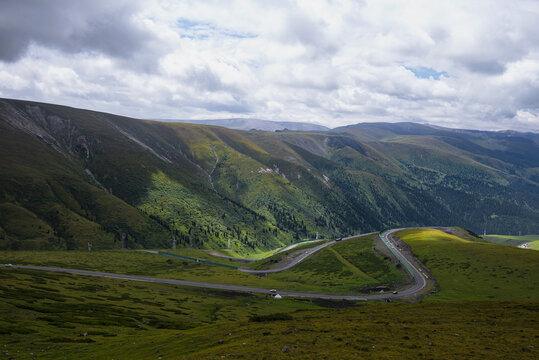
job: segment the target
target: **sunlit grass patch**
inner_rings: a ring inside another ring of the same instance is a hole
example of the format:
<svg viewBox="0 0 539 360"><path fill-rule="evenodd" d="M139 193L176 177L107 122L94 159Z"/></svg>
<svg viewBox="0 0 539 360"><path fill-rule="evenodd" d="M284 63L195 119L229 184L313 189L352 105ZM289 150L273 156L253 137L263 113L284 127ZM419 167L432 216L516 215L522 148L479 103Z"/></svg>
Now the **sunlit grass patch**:
<svg viewBox="0 0 539 360"><path fill-rule="evenodd" d="M450 242L468 242L471 240L451 234L449 234L441 230L435 229L425 229L415 230L411 229L399 232L399 236L403 237L407 240L412 241L427 241Z"/></svg>

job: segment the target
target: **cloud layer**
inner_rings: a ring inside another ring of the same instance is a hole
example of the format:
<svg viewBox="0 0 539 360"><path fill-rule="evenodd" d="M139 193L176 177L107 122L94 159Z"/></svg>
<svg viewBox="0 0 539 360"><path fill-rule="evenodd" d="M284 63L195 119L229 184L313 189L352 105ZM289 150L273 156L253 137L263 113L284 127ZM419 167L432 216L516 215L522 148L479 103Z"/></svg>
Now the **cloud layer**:
<svg viewBox="0 0 539 360"><path fill-rule="evenodd" d="M495 130L508 129L539 131L539 3L535 1L461 1L443 2L421 1L334 1L330 0L290 1L162 1L27 1L7 0L0 2L0 96L65 104L145 118L216 118L245 116L274 120L317 122L331 127L366 121L416 121L445 126Z"/></svg>

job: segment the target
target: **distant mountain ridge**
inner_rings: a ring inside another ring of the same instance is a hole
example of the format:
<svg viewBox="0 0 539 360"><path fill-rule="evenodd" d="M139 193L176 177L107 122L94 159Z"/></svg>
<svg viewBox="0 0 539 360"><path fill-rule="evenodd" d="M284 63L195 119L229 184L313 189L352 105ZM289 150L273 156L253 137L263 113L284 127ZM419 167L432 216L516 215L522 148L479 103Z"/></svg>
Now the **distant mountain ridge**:
<svg viewBox="0 0 539 360"><path fill-rule="evenodd" d="M285 129L293 131L326 131L330 128L317 124L305 122L290 122L265 120L250 118L231 118L229 119L199 120L183 120L161 119L155 119L158 121L185 123L219 126L237 130L255 130L272 131L285 130Z"/></svg>
<svg viewBox="0 0 539 360"><path fill-rule="evenodd" d="M436 225L460 226L478 233L539 233L539 135L531 133L497 132L448 129L411 123L379 123L359 124L323 131L240 131L217 126L143 120L56 105L0 98L0 249L84 249L91 242L95 249L129 247L163 248L170 246L175 238L179 246L226 248L229 238L234 249L244 253L272 248L298 239L316 236L333 237L390 227Z"/></svg>

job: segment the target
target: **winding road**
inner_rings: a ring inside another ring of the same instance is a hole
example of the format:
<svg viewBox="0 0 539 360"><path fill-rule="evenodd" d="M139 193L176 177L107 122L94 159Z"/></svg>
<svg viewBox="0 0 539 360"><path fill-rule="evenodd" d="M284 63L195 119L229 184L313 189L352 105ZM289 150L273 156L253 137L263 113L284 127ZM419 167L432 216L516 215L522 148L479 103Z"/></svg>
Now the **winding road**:
<svg viewBox="0 0 539 360"><path fill-rule="evenodd" d="M397 294L391 294L394 295L400 295L403 297L416 296L417 293L425 288L427 284L427 275L411 263L409 259L398 249L394 241L393 242L392 234L405 229L401 228L399 229L394 229L386 231L380 235L381 239L388 248L395 256L403 266L407 269L410 274L412 278L412 285L407 288L402 290Z"/></svg>
<svg viewBox="0 0 539 360"><path fill-rule="evenodd" d="M337 240L333 240L312 248L307 249L294 258L289 262L281 266L270 269L262 270L254 270L246 268L238 268L238 270L244 272L257 275L261 275L280 272L291 268L298 264L314 253L328 246L335 244ZM346 240L361 236L373 234L372 232L368 234L364 234L352 236L342 239ZM286 248L282 251L292 250L293 246Z"/></svg>
<svg viewBox="0 0 539 360"><path fill-rule="evenodd" d="M395 294L390 292L382 293L359 295L345 295L316 293L280 290L279 293L282 296L340 300L348 300L359 301L392 299L413 297L427 285L427 277L406 258L400 251L395 244L392 238L392 234L403 229L392 229L381 234L381 238L384 243L409 272L413 279L412 285L407 288L402 290ZM70 269L54 267L0 264L0 267L7 267L17 269L24 269L60 272L81 275L102 277L125 280L158 283L169 284L173 285L246 292L268 294L268 289L255 287L211 283L148 277L111 273L74 269ZM296 265L314 253L322 249L335 243L337 241L330 241L319 246L309 249L290 263L283 267L278 269L264 270L250 270L242 269L242 271L253 273L271 273L286 270ZM350 239L369 234L362 234L343 238L343 241Z"/></svg>

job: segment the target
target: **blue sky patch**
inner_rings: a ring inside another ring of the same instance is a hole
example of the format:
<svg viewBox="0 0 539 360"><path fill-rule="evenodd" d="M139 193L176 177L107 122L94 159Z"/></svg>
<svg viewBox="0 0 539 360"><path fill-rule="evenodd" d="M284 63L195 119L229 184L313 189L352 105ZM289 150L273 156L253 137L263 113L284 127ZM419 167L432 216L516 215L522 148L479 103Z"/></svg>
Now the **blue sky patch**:
<svg viewBox="0 0 539 360"><path fill-rule="evenodd" d="M255 38L258 36L253 34L247 33L237 33L224 31L222 34L229 37L244 39L247 38Z"/></svg>
<svg viewBox="0 0 539 360"><path fill-rule="evenodd" d="M420 67L414 68L406 66L404 66L407 70L411 71L417 78L421 78L428 79L431 77L436 80L440 80L440 76L449 77L449 74L445 71L443 71L439 72L431 68L425 67Z"/></svg>
<svg viewBox="0 0 539 360"><path fill-rule="evenodd" d="M224 36L242 39L249 38L256 38L257 35L249 33L240 33L217 28L212 23L194 21L189 19L183 18L179 18L177 21L177 27L183 30L179 36L194 39L207 39L211 33L218 33Z"/></svg>
<svg viewBox="0 0 539 360"><path fill-rule="evenodd" d="M201 28L199 27L210 28L214 28L210 24L202 22L199 22L191 20L185 18L181 18L177 20L177 24L179 28L186 29Z"/></svg>

